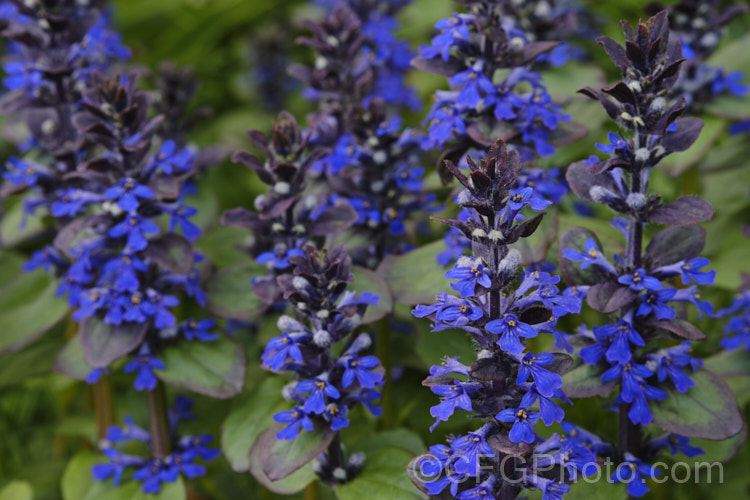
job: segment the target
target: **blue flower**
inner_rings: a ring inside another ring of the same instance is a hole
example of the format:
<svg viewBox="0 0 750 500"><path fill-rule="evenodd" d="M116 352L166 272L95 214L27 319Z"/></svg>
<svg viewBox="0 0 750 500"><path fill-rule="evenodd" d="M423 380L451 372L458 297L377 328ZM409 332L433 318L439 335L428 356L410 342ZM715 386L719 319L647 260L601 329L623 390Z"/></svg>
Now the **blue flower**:
<svg viewBox="0 0 750 500"><path fill-rule="evenodd" d="M34 91L42 86L44 82L43 73L35 67L34 62L18 61L5 63L3 66L3 71L5 74L2 81L4 86L10 91L17 90L24 90L28 95L33 95Z"/></svg>
<svg viewBox="0 0 750 500"><path fill-rule="evenodd" d="M424 46L420 47L420 56L426 59L431 59L440 55L445 62L449 61L451 48L463 40L467 42L470 38L470 33L468 29L468 22L473 21L473 16L454 14L451 18L443 19L437 22L434 27L442 32L431 39L431 46Z"/></svg>
<svg viewBox="0 0 750 500"><path fill-rule="evenodd" d="M133 255L123 254L118 257L110 260L105 264L103 270L105 275L114 277L114 289L120 292L135 292L139 290L140 284L138 277L137 272L144 272L148 270L148 265L140 259Z"/></svg>
<svg viewBox="0 0 750 500"><path fill-rule="evenodd" d="M491 333L501 335L497 343L504 350L511 353L521 353L525 348L518 337L531 338L537 336L537 331L531 326L520 321L515 315L507 314L502 319L490 321L485 325L485 329Z"/></svg>
<svg viewBox="0 0 750 500"><path fill-rule="evenodd" d="M326 406L325 397L333 399L338 399L340 395L339 391L327 381L327 375L323 375L311 380L305 380L297 383L295 390L301 393L310 393L305 402L303 408L306 413L322 414L325 410Z"/></svg>
<svg viewBox="0 0 750 500"><path fill-rule="evenodd" d="M457 498L460 500L493 500L496 498L493 493L496 481L496 477L493 475L475 487L470 489L465 490L459 493Z"/></svg>
<svg viewBox="0 0 750 500"><path fill-rule="evenodd" d="M459 292L462 298L471 297L475 295L475 290L478 285L486 289L491 288L491 279L488 271L482 263L470 258L465 258L458 261L452 270L446 272L445 277L451 279L456 279L460 281L450 284L450 287Z"/></svg>
<svg viewBox="0 0 750 500"><path fill-rule="evenodd" d="M581 252L571 249L563 249L562 256L567 259L576 262L581 262L581 269L585 269L593 264L613 274L617 274L617 273L614 267L599 250L593 239L587 239L585 246L585 252Z"/></svg>
<svg viewBox="0 0 750 500"><path fill-rule="evenodd" d="M651 276L648 276L643 268L639 268L631 275L623 275L618 278L618 282L629 286L633 290L638 291L642 291L646 289L653 290L659 290L662 288L662 284L658 279Z"/></svg>
<svg viewBox="0 0 750 500"><path fill-rule="evenodd" d="M451 447L458 458L454 463L455 470L460 474L465 474L472 477L478 476L481 471L479 468L480 462L479 455L494 456L495 453L492 447L486 443L485 437L490 428L489 424L474 432L470 432L464 436L456 436L451 442Z"/></svg>
<svg viewBox="0 0 750 500"><path fill-rule="evenodd" d="M675 434L670 433L652 441L650 446L652 450L658 450L664 448L669 448L671 455L673 456L680 452L691 458L700 455L705 454L705 452L702 448L691 446L689 438Z"/></svg>
<svg viewBox="0 0 750 500"><path fill-rule="evenodd" d="M155 154L152 163L147 169L149 173L157 169L159 169L167 175L171 175L174 173L181 173L189 171L195 156L186 147L178 151L176 143L172 140L166 140L161 146L158 153Z"/></svg>
<svg viewBox="0 0 750 500"><path fill-rule="evenodd" d="M441 293L437 298L437 303L430 306L419 305L412 310L412 314L418 319L435 314L436 323L432 331L437 331L451 327L460 327L482 318L484 314L481 308L477 306L470 301L451 296L445 293Z"/></svg>
<svg viewBox="0 0 750 500"><path fill-rule="evenodd" d="M212 319L205 319L198 321L191 319L182 323L180 326L182 333L187 340L191 340L196 339L202 342L212 341L217 339L220 336L209 331L215 327L215 321Z"/></svg>
<svg viewBox="0 0 750 500"><path fill-rule="evenodd" d="M269 251L262 253L256 257L256 262L263 264L267 264L270 268L279 269L288 269L291 265L289 259L296 256L300 257L304 256L304 252L296 248L288 249L284 244L277 244L273 251Z"/></svg>
<svg viewBox="0 0 750 500"><path fill-rule="evenodd" d="M133 253L144 249L149 245L145 235L159 233L159 228L152 222L144 218L137 214L129 214L125 219L111 228L108 233L110 237L117 238L127 236L127 246Z"/></svg>
<svg viewBox="0 0 750 500"><path fill-rule="evenodd" d="M532 210L539 211L543 210L553 203L552 202L541 197L533 195L536 193L532 187L524 187L526 188L511 190L508 204L514 211L519 211L528 204Z"/></svg>
<svg viewBox="0 0 750 500"><path fill-rule="evenodd" d="M142 482L142 491L145 493L156 494L160 492L161 488L161 483L166 482L174 482L177 478L167 469L163 468L162 464L156 460L152 460L132 474L133 479Z"/></svg>
<svg viewBox="0 0 750 500"><path fill-rule="evenodd" d="M342 377L342 387L346 388L353 383L356 378L362 388L373 388L381 384L383 377L383 373L376 373L370 370L380 365L379 360L374 356L367 356L361 357L353 356L342 360L345 367L344 373Z"/></svg>
<svg viewBox="0 0 750 500"><path fill-rule="evenodd" d="M508 423L513 422L513 426L508 436L512 442L519 443L524 442L529 443L533 443L536 438L534 431L534 426L539 418L539 413L532 412L526 408L519 408L515 409L507 409L500 412L496 417L497 420Z"/></svg>
<svg viewBox="0 0 750 500"><path fill-rule="evenodd" d="M284 365L289 357L302 364L303 360L302 354L297 341L298 336L294 336L282 331L282 336L271 339L268 343L262 356L263 364L276 371L281 369Z"/></svg>
<svg viewBox="0 0 750 500"><path fill-rule="evenodd" d="M641 497L651 490L645 485L644 477L652 478L661 476L661 472L654 467L643 463L628 453L626 453L626 461L619 465L615 470L610 479L611 482L618 483L624 482L627 483L627 494L634 497Z"/></svg>
<svg viewBox="0 0 750 500"><path fill-rule="evenodd" d="M652 313L660 320L665 320L674 319L676 315L675 310L664 304L675 296L676 290L672 288L663 288L665 289L655 291L651 290L647 290L641 297L641 302L637 310L636 316L646 316Z"/></svg>
<svg viewBox="0 0 750 500"><path fill-rule="evenodd" d="M50 210L53 216L58 217L72 217L84 210L87 204L95 203L101 201L101 195L78 189L71 189L64 190L58 199L51 203Z"/></svg>
<svg viewBox="0 0 750 500"><path fill-rule="evenodd" d="M495 88L491 81L483 74L483 62L480 60L471 67L464 71L457 73L449 79L449 83L458 86L463 86L456 100L456 103L470 109L476 108L482 99L480 89L486 94L495 94Z"/></svg>
<svg viewBox="0 0 750 500"><path fill-rule="evenodd" d="M706 271L700 271L700 269L710 264L709 258L697 257L684 262L680 267L681 275L683 284L688 284L691 280L697 284L702 285L713 285L716 274L716 270Z"/></svg>
<svg viewBox="0 0 750 500"><path fill-rule="evenodd" d="M608 132L608 138L611 144L602 144L596 143L596 148L603 153L607 154L611 154L617 151L626 151L629 149L629 145L627 141L620 136L614 133Z"/></svg>
<svg viewBox="0 0 750 500"><path fill-rule="evenodd" d="M153 390L157 384L157 379L153 370L165 370L166 367L162 361L150 354L147 344L143 344L143 346L136 357L127 363L123 371L127 374L137 370L136 378L134 384L135 389L139 391L148 390Z"/></svg>
<svg viewBox="0 0 750 500"><path fill-rule="evenodd" d="M87 375L85 381L89 384L93 384L99 381L104 374L109 374L109 370L106 368L93 368Z"/></svg>
<svg viewBox="0 0 750 500"><path fill-rule="evenodd" d="M102 464L96 464L91 467L91 473L94 480L99 481L105 480L112 475L112 481L115 486L119 486L122 475L127 467L143 465L144 460L139 457L123 454L118 450L112 447L101 450L110 462Z"/></svg>
<svg viewBox="0 0 750 500"><path fill-rule="evenodd" d="M179 306L179 301L176 297L169 295L163 295L151 289L147 290L148 301L143 303L143 309L146 314L153 316L154 322L154 326L158 329L164 329L175 324L176 320L175 316L167 308Z"/></svg>
<svg viewBox="0 0 750 500"><path fill-rule="evenodd" d="M276 433L276 437L280 440L295 440L299 433L300 427L306 430L313 431L314 427L309 417L303 409L297 405L291 410L283 411L274 415L273 418L276 422L289 424L285 428Z"/></svg>
<svg viewBox="0 0 750 500"><path fill-rule="evenodd" d="M554 355L550 353L543 353L539 354L527 353L521 360L517 376L516 384L520 385L526 382L530 376L533 377L538 392L543 396L548 397L552 397L557 389L562 388L562 379L560 375L551 372L541 367L551 364L554 360Z"/></svg>
<svg viewBox="0 0 750 500"><path fill-rule="evenodd" d="M334 431L338 431L349 426L349 420L343 416L347 413L347 406L340 406L334 403L331 403L326 406L325 412L322 414L326 421L330 422L330 428Z"/></svg>
<svg viewBox="0 0 750 500"><path fill-rule="evenodd" d="M691 342L683 342L681 345L661 351L664 355L655 354L649 356L649 359L658 362L657 375L659 382L664 382L668 376L678 392L685 393L689 388L693 387L696 383L681 369L690 366L694 372L699 367L703 365L702 360L693 357L688 354L691 347Z"/></svg>
<svg viewBox="0 0 750 500"><path fill-rule="evenodd" d="M201 229L190 221L189 218L197 214L198 212L197 208L180 205L175 208L170 210L166 210L170 215L169 232L174 232L175 227L179 227L183 234L189 241L194 242L201 234Z"/></svg>
<svg viewBox="0 0 750 500"><path fill-rule="evenodd" d="M601 335L613 337L612 342L606 353L606 359L611 363L619 362L620 363L626 363L633 357L630 348L630 344L638 346L644 346L645 342L642 338L639 333L634 330L630 322L623 318L617 325L607 325L600 327ZM595 334L597 329L595 328Z"/></svg>
<svg viewBox="0 0 750 500"><path fill-rule="evenodd" d="M125 178L120 181L118 185L108 188L104 193L104 198L108 200L117 200L117 205L124 210L128 212L133 212L139 207L139 199L149 199L153 198L154 194L152 190L146 186L139 184L134 180L129 178Z"/></svg>
<svg viewBox="0 0 750 500"><path fill-rule="evenodd" d="M537 391L536 385L532 385L521 401L521 407L529 408L539 399L540 418L546 426L550 426L555 422L561 422L565 415L563 410L549 398L544 396ZM564 393L558 389L553 395L553 397L564 397Z"/></svg>
<svg viewBox="0 0 750 500"><path fill-rule="evenodd" d="M430 428L431 433L437 425L442 421L447 421L457 408L472 412L472 406L471 399L466 390L467 386L456 379L452 385L436 385L431 387L432 392L442 398L439 404L431 407L430 414L437 419Z"/></svg>

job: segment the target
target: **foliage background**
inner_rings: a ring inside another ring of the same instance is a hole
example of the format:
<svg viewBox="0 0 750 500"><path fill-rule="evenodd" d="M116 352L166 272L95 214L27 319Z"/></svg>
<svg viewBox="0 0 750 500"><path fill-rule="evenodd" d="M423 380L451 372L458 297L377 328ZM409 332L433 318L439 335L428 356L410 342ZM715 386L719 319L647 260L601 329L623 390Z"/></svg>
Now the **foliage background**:
<svg viewBox="0 0 750 500"><path fill-rule="evenodd" d="M263 38L290 61L307 61L309 52L294 46L294 38L304 32L301 19L319 16L319 11L303 0L116 0L114 18L126 44L134 50L133 62L155 72L164 59L193 67L200 84L195 106L209 106L214 113L197 128L193 140L202 145L220 143L232 149L248 148L244 130L254 128L266 130L279 109L269 109L266 97L259 92L254 52ZM36 499L61 499L60 482L69 458L81 449L95 451L95 427L87 388L63 376L48 373L64 338L64 323L18 354L0 356L0 489L12 481L28 481ZM750 221L750 167L732 168L749 150L741 138L720 138L722 147L707 156L682 160L697 163L678 181L662 173L654 176L653 187L667 198L698 192L716 207L716 219L706 227L709 233L707 252L718 272L717 289L709 298L727 305L743 271L750 271L748 248L739 231L740 223ZM405 335L396 362L406 368L396 388L398 415L401 425L417 433L398 435L416 450L437 442L445 432L461 430L460 423L443 425L435 435L429 435L429 409L437 399L419 383L427 366L447 353L467 352L468 344L462 336L448 332L436 343L421 324L416 333ZM226 162L211 171L203 181L199 200L205 233L198 244L219 268L246 260L233 246L245 235L217 226L218 215L225 209L252 205L253 198L264 189L247 169ZM272 402L252 397L264 376L257 367L261 346L274 332L275 324L261 325L258 334L241 336L250 361L245 396L229 402L197 398L195 431L218 430L231 407L255 408L259 402L271 406ZM750 498L750 445L745 444L725 467L724 484L652 485L651 499ZM222 457L210 465L209 474L189 485L190 499L276 498L258 486L250 475L234 473ZM417 0L401 15L401 34L415 46L430 41L433 23L453 12L455 4L449 0ZM583 2L606 34L620 38L619 18L634 21L643 16L644 0L590 1ZM575 65L548 83L554 93L572 93L598 74L595 65L604 69L610 82L616 71L603 52L590 42L586 47L592 59L587 66ZM589 155L596 139L605 134L601 110L576 103L575 115L593 131L577 144L564 149L547 163L560 167ZM616 425L596 400L580 400L568 413L570 419L598 431L611 434ZM145 423L143 395L132 391L128 381L115 378L119 421L126 413ZM279 73L277 87L289 87L285 107L301 119L312 108L298 96L299 87ZM705 357L719 351L722 323L713 319L700 324L709 337L698 352ZM412 80L427 104L434 89L444 84L441 78L414 72ZM748 38L744 35L745 50L723 56L733 69L750 70ZM733 385L747 413L750 388L747 376ZM742 38L750 24L747 17L733 23L729 41ZM20 485L14 490L3 490L0 500L26 500L28 492ZM600 219L584 222L608 239L613 231ZM17 262L5 259L0 264L0 285ZM0 228L6 237L16 231L11 217L5 217ZM357 433L366 436L376 424L363 418ZM625 488L616 491L598 491L587 498L617 497ZM564 214L560 218L560 229L582 222ZM416 126L425 110L407 118ZM1 145L3 157L10 151L8 145ZM408 312L405 307L397 312L406 319ZM713 118L716 129L725 124ZM322 499L332 495L320 490Z"/></svg>

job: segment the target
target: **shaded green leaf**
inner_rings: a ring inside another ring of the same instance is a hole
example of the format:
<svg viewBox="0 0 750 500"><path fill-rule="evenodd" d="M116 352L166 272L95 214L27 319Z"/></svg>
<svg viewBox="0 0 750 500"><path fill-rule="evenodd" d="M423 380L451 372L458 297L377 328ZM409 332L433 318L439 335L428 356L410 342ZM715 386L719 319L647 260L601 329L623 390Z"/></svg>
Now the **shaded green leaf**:
<svg viewBox="0 0 750 500"><path fill-rule="evenodd" d="M240 393L243 387L247 360L244 349L233 340L223 336L218 340L207 342L181 342L165 349L161 356L166 366L166 370L159 370L155 372L160 379L169 384L188 389L198 393L222 399L232 397Z"/></svg>
<svg viewBox="0 0 750 500"><path fill-rule="evenodd" d="M260 466L265 474L270 480L275 481L285 478L309 463L327 448L337 434L328 427L314 429L313 431L301 431L295 440L278 440L275 435L287 425L275 423L272 427L266 430L254 444L253 449L258 448L255 452L259 453Z"/></svg>
<svg viewBox="0 0 750 500"><path fill-rule="evenodd" d="M267 307L253 291L252 282L253 278L267 274L267 270L265 266L254 263L246 263L221 270L208 280L206 285L207 307L213 313L221 317L229 319L250 320L264 311Z"/></svg>
<svg viewBox="0 0 750 500"><path fill-rule="evenodd" d="M563 391L571 398L584 398L608 394L616 387L616 381L604 383L600 379L604 370L598 365L581 364L565 373L562 378L563 380Z"/></svg>
<svg viewBox="0 0 750 500"><path fill-rule="evenodd" d="M24 481L12 481L3 488L0 492L0 500L33 500L33 491L31 485Z"/></svg>
<svg viewBox="0 0 750 500"><path fill-rule="evenodd" d="M374 322L390 314L393 309L393 299L391 291L384 279L373 271L359 266L352 266L352 273L355 281L350 285L349 290L359 293L370 292L380 297L376 306L368 306L368 307L362 322L365 324Z"/></svg>
<svg viewBox="0 0 750 500"><path fill-rule="evenodd" d="M696 385L683 394L670 387L665 389L669 396L664 400L651 402L650 407L654 417L653 424L667 431L690 437L717 440L727 439L741 432L744 422L733 393L727 384L718 376L706 370L701 370L691 375Z"/></svg>
<svg viewBox="0 0 750 500"><path fill-rule="evenodd" d="M336 487L336 494L339 500L361 500L367 498L376 498L380 500L404 500L425 498L412 483L406 473L407 467L414 456L402 448L384 448L367 455L364 468L358 476L350 482Z"/></svg>
<svg viewBox="0 0 750 500"><path fill-rule="evenodd" d="M81 322L79 331L80 341L85 361L93 367L106 367L114 361L124 356L138 347L143 340L148 329L148 323L141 323L125 322L120 325L106 324L99 316L94 315L86 318Z"/></svg>
<svg viewBox="0 0 750 500"><path fill-rule="evenodd" d="M446 290L448 284L444 276L445 270L436 263L436 256L445 249L444 241L436 241L402 255L390 255L385 258L377 270L377 274L383 277L390 287L397 302L408 305L413 305L431 303L437 294Z"/></svg>
<svg viewBox="0 0 750 500"><path fill-rule="evenodd" d="M86 376L95 368L85 361L79 335L76 335L66 343L64 347L60 350L54 365L53 370L66 375L74 379L82 381L86 379Z"/></svg>

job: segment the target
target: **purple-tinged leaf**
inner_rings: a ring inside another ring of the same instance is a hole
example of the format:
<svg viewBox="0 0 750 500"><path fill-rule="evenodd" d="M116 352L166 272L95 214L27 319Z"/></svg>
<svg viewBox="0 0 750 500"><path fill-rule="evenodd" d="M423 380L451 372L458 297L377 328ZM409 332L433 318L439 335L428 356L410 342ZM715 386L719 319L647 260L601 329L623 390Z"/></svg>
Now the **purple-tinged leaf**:
<svg viewBox="0 0 750 500"><path fill-rule="evenodd" d="M597 43L601 44L610 58L619 68L624 70L628 68L630 64L627 57L625 49L617 42L613 39L607 36L601 36L596 39Z"/></svg>
<svg viewBox="0 0 750 500"><path fill-rule="evenodd" d="M646 324L651 327L666 330L681 338L688 340L695 341L705 340L706 336L704 333L687 321L679 319L675 319L671 320L658 320L650 321Z"/></svg>
<svg viewBox="0 0 750 500"><path fill-rule="evenodd" d="M327 236L347 230L357 222L359 217L355 209L347 204L341 204L343 205L331 207L322 212L309 228L309 236Z"/></svg>
<svg viewBox="0 0 750 500"><path fill-rule="evenodd" d="M96 226L104 226L109 224L112 220L110 216L106 214L94 214L75 219L60 230L54 240L54 246L65 254L71 258L75 258L72 252L74 248L82 242L101 237L103 233L95 230Z"/></svg>
<svg viewBox="0 0 750 500"><path fill-rule="evenodd" d="M590 365L582 364L563 374L563 390L568 397L573 398L586 398L596 396L602 396L608 394L615 389L617 385L617 381L603 382L599 379L604 371L603 367L596 365Z"/></svg>
<svg viewBox="0 0 750 500"><path fill-rule="evenodd" d="M272 481L262 469L261 461L262 451L260 446L251 445L248 455L249 471L253 476L262 486L275 493L283 495L291 495L299 492L305 489L308 484L316 480L317 476L313 470L312 465L304 466L286 477L277 481Z"/></svg>
<svg viewBox="0 0 750 500"><path fill-rule="evenodd" d="M449 487L436 495L430 495L424 483L438 479L442 476L427 476L422 469L422 463L428 463L434 466L438 463L434 455L427 453L428 454L419 455L413 458L409 463L406 469L407 475L416 488L425 495L429 495L429 498L433 500L451 500L455 498L449 492ZM441 468L440 474L444 473Z"/></svg>
<svg viewBox="0 0 750 500"><path fill-rule="evenodd" d="M87 376L94 368L85 361L79 334L72 337L59 352L52 370L70 377L76 380L85 381Z"/></svg>
<svg viewBox="0 0 750 500"><path fill-rule="evenodd" d="M540 304L536 305L533 305L526 308L518 314L518 319L522 322L530 325L534 325L548 321L552 316L552 310Z"/></svg>
<svg viewBox="0 0 750 500"><path fill-rule="evenodd" d="M139 323L127 322L117 326L104 323L97 315L85 318L80 324L79 331L81 344L85 361L94 368L107 367L113 362L134 350L139 346L145 337L148 327L148 323Z"/></svg>
<svg viewBox="0 0 750 500"><path fill-rule="evenodd" d="M680 198L674 202L662 206L652 211L649 217L649 221L660 224L671 225L681 225L696 224L710 221L712 219L714 212L710 204L698 196L686 196Z"/></svg>
<svg viewBox="0 0 750 500"><path fill-rule="evenodd" d="M577 92L599 101L600 103L605 109L610 118L617 120L620 116L622 110L620 106L614 102L608 99L603 96L598 92L589 87L584 87Z"/></svg>
<svg viewBox="0 0 750 500"><path fill-rule="evenodd" d="M425 59L417 57L412 60L411 65L415 68L430 73L446 77L451 77L457 73L464 70L466 66L461 60L451 56L447 62L441 58Z"/></svg>
<svg viewBox="0 0 750 500"><path fill-rule="evenodd" d="M166 383L218 399L229 399L241 393L244 386L247 361L245 351L241 345L226 336L222 336L220 339L209 342L179 342L172 346L168 347L159 355L164 362L166 369L155 371L156 375Z"/></svg>
<svg viewBox="0 0 750 500"><path fill-rule="evenodd" d="M587 298L587 303L594 309L603 313L609 313L614 312L624 307L629 304L637 298L638 294L627 286L618 283L614 281L605 281L591 286L588 291Z"/></svg>
<svg viewBox="0 0 750 500"><path fill-rule="evenodd" d="M174 200L179 197L184 180L181 178L172 176L168 177L160 176L150 180L147 185L153 193L156 200Z"/></svg>
<svg viewBox="0 0 750 500"><path fill-rule="evenodd" d="M525 44L522 49L514 53L513 60L514 65L526 65L542 54L550 51L561 44L563 42L555 41L537 41Z"/></svg>
<svg viewBox="0 0 750 500"><path fill-rule="evenodd" d="M279 440L276 436L277 432L283 428L285 424L276 423L262 434L255 446L260 446L260 464L263 471L271 481L276 481L286 477L310 462L326 449L335 437L336 432L327 427L319 427L312 431L301 431L297 438L293 440Z"/></svg>
<svg viewBox="0 0 750 500"><path fill-rule="evenodd" d="M687 117L683 118L678 118L675 122L678 128L676 132L664 134L661 144L664 148L666 154L683 151L687 150L690 146L694 144L703 128L704 122L700 118L692 117Z"/></svg>
<svg viewBox="0 0 750 500"><path fill-rule="evenodd" d="M647 247L644 256L652 268L670 265L685 260L689 260L699 256L705 245L706 230L697 225L682 225L667 228L659 232L652 238Z"/></svg>
<svg viewBox="0 0 750 500"><path fill-rule="evenodd" d="M561 375L565 374L570 368L572 365L574 360L570 355L563 353L553 353L554 359L552 363L545 366L545 369L554 373Z"/></svg>
<svg viewBox="0 0 750 500"><path fill-rule="evenodd" d="M239 207L224 212L221 217L220 224L224 226L231 226L240 227L256 231L263 231L268 229L268 222L259 219L258 214L245 208Z"/></svg>
<svg viewBox="0 0 750 500"><path fill-rule="evenodd" d="M629 164L627 162L619 158L611 158L605 160L594 163L588 166L587 169L594 175L599 175L613 168Z"/></svg>
<svg viewBox="0 0 750 500"><path fill-rule="evenodd" d="M653 424L667 431L692 438L700 438L718 441L730 438L742 432L744 421L733 392L723 379L704 368L690 375L695 385L684 394L676 391L669 383L662 387L669 395L666 399L659 401L650 401L649 405L654 417Z"/></svg>
<svg viewBox="0 0 750 500"><path fill-rule="evenodd" d="M149 241L149 245L144 251L145 256L154 261L162 267L176 274L184 275L190 272L194 263L194 250L192 244L184 237L173 233L169 233Z"/></svg>
<svg viewBox="0 0 750 500"><path fill-rule="evenodd" d="M486 442L494 449L502 453L510 455L523 455L533 450L533 445L525 442L517 443L511 441L507 432L503 432L501 431L486 438Z"/></svg>
<svg viewBox="0 0 750 500"><path fill-rule="evenodd" d="M510 375L510 372L507 363L493 358L481 358L483 359L478 359L472 363L469 372L472 378L488 382L507 379Z"/></svg>

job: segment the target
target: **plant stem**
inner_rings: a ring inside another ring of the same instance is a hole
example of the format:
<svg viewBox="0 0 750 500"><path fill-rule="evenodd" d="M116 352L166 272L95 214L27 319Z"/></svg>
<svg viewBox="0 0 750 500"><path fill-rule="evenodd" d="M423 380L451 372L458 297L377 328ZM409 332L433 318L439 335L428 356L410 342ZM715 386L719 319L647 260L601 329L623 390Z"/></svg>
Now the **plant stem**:
<svg viewBox="0 0 750 500"><path fill-rule="evenodd" d="M319 500L318 488L318 484L316 480L308 484L304 491L304 500Z"/></svg>
<svg viewBox="0 0 750 500"><path fill-rule="evenodd" d="M158 459L165 459L171 452L171 439L168 418L168 413L164 388L162 382L158 381L155 388L147 393L147 397L149 420L149 427L151 438L151 444L153 456Z"/></svg>
<svg viewBox="0 0 750 500"><path fill-rule="evenodd" d="M396 428L396 419L393 388L391 348L391 332L387 317L377 322L376 353L384 369L384 383L381 395L381 406L383 410L382 423L384 429L389 430Z"/></svg>
<svg viewBox="0 0 750 500"><path fill-rule="evenodd" d="M95 414L97 425L97 434L99 439L103 439L107 436L107 432L110 426L114 425L114 399L112 393L111 381L108 374L102 373L100 378L92 387Z"/></svg>

